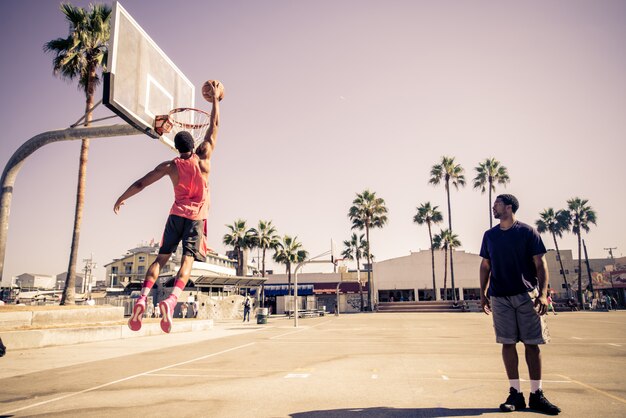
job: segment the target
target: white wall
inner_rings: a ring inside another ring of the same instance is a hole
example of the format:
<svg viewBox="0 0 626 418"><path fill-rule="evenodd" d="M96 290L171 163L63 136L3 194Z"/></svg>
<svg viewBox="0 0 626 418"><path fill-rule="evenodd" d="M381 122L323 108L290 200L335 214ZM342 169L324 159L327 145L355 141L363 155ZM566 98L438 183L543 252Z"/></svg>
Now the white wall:
<svg viewBox="0 0 626 418"><path fill-rule="evenodd" d="M374 263L374 287L376 292L380 290L409 289L414 289L416 297L420 289L432 289L432 262L430 250L424 250L405 256ZM479 268L481 260L481 256L461 251L454 251L455 288L479 288ZM444 285L444 252L440 250L435 250L435 273L437 289L442 289ZM448 264L447 279L447 288L451 289L451 279L450 268Z"/></svg>

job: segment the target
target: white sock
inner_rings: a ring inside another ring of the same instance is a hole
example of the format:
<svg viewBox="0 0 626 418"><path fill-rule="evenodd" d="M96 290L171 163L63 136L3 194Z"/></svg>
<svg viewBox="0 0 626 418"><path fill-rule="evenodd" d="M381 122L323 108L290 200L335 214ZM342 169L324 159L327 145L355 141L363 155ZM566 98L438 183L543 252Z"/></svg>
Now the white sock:
<svg viewBox="0 0 626 418"><path fill-rule="evenodd" d="M537 390L541 390L542 388L542 380L530 380L531 386L531 393L535 393Z"/></svg>
<svg viewBox="0 0 626 418"><path fill-rule="evenodd" d="M171 295L178 299L178 298L182 293L183 289L179 288L180 287L174 287L171 293Z"/></svg>
<svg viewBox="0 0 626 418"><path fill-rule="evenodd" d="M514 388L517 392L521 392L520 385L520 379L509 379L509 381L510 387Z"/></svg>
<svg viewBox="0 0 626 418"><path fill-rule="evenodd" d="M141 291L141 296L146 296L146 298L149 294L151 289L146 287L143 287Z"/></svg>

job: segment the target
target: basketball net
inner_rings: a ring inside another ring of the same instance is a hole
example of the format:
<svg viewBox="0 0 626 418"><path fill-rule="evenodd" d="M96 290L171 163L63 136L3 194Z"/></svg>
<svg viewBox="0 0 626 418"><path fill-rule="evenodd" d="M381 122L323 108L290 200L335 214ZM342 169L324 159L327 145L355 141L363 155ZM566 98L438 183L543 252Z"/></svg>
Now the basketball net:
<svg viewBox="0 0 626 418"><path fill-rule="evenodd" d="M194 139L195 147L204 140L204 136L210 124L210 114L202 110L191 108L177 108L170 111L168 115L160 115L155 118L155 130L160 135L166 134L171 132L174 137L178 132L185 131L190 133Z"/></svg>

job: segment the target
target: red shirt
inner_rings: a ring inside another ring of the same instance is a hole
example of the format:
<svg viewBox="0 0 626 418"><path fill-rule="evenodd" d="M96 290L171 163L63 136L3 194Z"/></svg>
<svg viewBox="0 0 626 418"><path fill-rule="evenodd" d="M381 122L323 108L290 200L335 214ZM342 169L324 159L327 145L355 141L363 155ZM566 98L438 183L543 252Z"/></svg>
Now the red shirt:
<svg viewBox="0 0 626 418"><path fill-rule="evenodd" d="M193 220L207 219L208 209L207 198L208 194L207 181L203 176L199 164L199 157L194 153L190 158L186 159L176 158L173 160L177 167L179 179L177 184L174 188L175 200L169 214L179 216Z"/></svg>

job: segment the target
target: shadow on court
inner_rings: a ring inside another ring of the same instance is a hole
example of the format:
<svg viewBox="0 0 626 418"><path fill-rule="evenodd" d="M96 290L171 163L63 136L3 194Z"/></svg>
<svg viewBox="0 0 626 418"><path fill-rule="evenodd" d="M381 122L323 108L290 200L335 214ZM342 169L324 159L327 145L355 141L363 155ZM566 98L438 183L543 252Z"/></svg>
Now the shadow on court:
<svg viewBox="0 0 626 418"><path fill-rule="evenodd" d="M402 408L377 407L373 408L357 408L343 409L323 410L313 411L291 414L290 417L295 418L325 418L329 417L338 418L394 418L417 417L457 417L478 416L495 413L501 413L500 409L494 408Z"/></svg>

